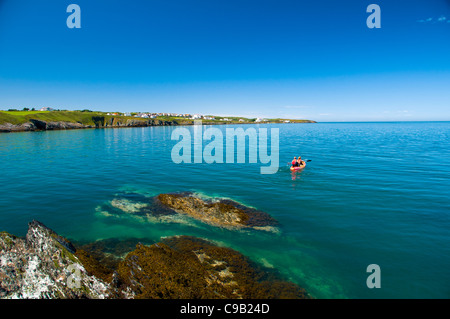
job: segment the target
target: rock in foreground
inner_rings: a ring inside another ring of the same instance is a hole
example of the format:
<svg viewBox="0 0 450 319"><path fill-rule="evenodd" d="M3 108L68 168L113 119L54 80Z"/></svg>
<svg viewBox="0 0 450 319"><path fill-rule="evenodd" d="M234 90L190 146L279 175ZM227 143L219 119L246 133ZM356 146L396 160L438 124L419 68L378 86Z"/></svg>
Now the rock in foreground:
<svg viewBox="0 0 450 319"><path fill-rule="evenodd" d="M295 284L281 280L279 275L272 270L263 269L238 252L229 248L217 246L205 240L186 236L180 236L167 238L158 243L147 246L139 243L132 249L133 240L123 241L111 241L116 248L110 250L100 241L75 247L72 243L37 221L30 222L26 238L20 238L4 232L0 233L0 299L76 299L80 298L101 299L107 298L118 299L142 298L175 299L233 298L254 299L283 298L308 298L306 292ZM115 257L111 259L113 250Z"/></svg>
<svg viewBox="0 0 450 319"><path fill-rule="evenodd" d="M30 223L26 238L20 238L4 232L0 233L0 298L27 299L68 298L91 298L102 299L109 297L109 285L95 277L88 274L79 259L74 255L75 249L72 244L39 222L34 221Z"/></svg>

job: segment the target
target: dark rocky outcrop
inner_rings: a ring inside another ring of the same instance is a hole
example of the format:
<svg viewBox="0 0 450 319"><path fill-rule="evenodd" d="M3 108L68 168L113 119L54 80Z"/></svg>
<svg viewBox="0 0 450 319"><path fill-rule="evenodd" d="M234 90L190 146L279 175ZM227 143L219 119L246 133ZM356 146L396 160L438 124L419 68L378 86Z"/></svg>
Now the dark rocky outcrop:
<svg viewBox="0 0 450 319"><path fill-rule="evenodd" d="M99 128L105 126L105 117L101 116L94 116L92 117L92 121L93 121L96 128Z"/></svg>
<svg viewBox="0 0 450 319"><path fill-rule="evenodd" d="M88 128L92 128L92 126L87 126L80 123L64 122L58 121L60 122L46 122L46 126L45 130L60 130L77 129Z"/></svg>
<svg viewBox="0 0 450 319"><path fill-rule="evenodd" d="M30 122L35 126L36 130L46 130L47 128L47 122L35 119L30 119Z"/></svg>

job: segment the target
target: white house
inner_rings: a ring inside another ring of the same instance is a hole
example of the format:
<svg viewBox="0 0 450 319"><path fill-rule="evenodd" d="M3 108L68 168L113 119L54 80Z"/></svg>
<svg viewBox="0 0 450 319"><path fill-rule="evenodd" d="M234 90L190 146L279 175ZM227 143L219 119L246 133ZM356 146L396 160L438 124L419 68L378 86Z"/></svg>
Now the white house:
<svg viewBox="0 0 450 319"><path fill-rule="evenodd" d="M55 110L49 107L44 107L39 110L41 111L52 111Z"/></svg>

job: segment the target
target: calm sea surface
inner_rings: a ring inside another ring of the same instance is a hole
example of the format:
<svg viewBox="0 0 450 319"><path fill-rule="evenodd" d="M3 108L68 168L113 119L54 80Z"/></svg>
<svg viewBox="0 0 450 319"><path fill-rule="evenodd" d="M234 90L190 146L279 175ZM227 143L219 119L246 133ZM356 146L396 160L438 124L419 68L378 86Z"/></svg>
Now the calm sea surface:
<svg viewBox="0 0 450 319"><path fill-rule="evenodd" d="M177 142L171 140L172 127L131 128L0 134L0 229L21 236L25 235L28 221L37 219L64 236L74 240L88 240L135 237L155 241L167 235L191 235L209 239L242 252L253 260L278 270L287 278L304 287L316 298L450 298L450 122L404 122L400 123L332 123L241 126L245 129L279 128L280 138L280 170L274 175L260 175L260 164L199 164L173 164L170 151ZM277 233L258 231L235 231L219 229L204 224L188 225L143 222L125 215L120 218L101 213L99 208L124 193L137 193L147 196L176 191L191 191L207 196L229 198L269 213L281 223L281 231ZM375 263L381 267L381 289L368 289L366 267ZM292 175L286 163L298 155L311 160L303 172ZM226 126L214 126L224 131Z"/></svg>

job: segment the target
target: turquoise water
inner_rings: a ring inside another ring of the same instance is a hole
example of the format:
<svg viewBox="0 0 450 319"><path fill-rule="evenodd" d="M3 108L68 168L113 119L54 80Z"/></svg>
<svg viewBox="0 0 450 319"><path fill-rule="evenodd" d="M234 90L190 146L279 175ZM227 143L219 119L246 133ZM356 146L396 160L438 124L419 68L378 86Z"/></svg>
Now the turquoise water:
<svg viewBox="0 0 450 319"><path fill-rule="evenodd" d="M76 240L135 237L153 240L172 235L191 235L206 238L238 250L255 261L277 269L287 278L303 286L314 296L320 298L450 298L450 122L405 122L401 123L337 123L257 125L253 128L280 128L280 170L274 175L260 175L261 164L174 164L171 160L171 149L177 143L170 138L174 127L160 127L0 134L0 229L18 235L25 235L28 221L37 219L64 236ZM235 231L220 229L199 223L191 225L151 223L124 216L120 218L104 215L98 209L122 193L133 192L148 196L175 191L192 191L208 196L226 197L267 212L280 222L281 231L277 233L258 231ZM366 285L368 264L378 264L381 269L381 289L369 289ZM292 175L287 166L292 157L299 155L312 160L303 172ZM214 126L224 130L226 126Z"/></svg>

